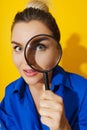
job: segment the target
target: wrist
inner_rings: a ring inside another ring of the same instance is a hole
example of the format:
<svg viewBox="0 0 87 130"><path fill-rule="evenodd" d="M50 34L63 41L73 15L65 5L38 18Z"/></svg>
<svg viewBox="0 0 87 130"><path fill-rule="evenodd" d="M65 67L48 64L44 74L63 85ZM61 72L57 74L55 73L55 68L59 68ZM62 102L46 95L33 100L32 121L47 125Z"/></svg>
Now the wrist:
<svg viewBox="0 0 87 130"><path fill-rule="evenodd" d="M71 130L71 126L69 124L67 120L66 121L64 128L60 130Z"/></svg>

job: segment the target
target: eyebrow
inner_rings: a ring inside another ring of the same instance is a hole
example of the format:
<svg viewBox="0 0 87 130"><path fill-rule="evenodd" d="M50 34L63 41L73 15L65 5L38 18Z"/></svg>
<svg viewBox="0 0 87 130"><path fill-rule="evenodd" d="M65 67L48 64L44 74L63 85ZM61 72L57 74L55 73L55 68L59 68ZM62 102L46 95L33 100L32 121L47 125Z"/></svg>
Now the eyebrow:
<svg viewBox="0 0 87 130"><path fill-rule="evenodd" d="M40 37L42 38L36 39L36 42L42 42L44 40L48 40L48 38L44 37Z"/></svg>
<svg viewBox="0 0 87 130"><path fill-rule="evenodd" d="M11 41L11 44L14 44L21 45L21 44L15 41Z"/></svg>

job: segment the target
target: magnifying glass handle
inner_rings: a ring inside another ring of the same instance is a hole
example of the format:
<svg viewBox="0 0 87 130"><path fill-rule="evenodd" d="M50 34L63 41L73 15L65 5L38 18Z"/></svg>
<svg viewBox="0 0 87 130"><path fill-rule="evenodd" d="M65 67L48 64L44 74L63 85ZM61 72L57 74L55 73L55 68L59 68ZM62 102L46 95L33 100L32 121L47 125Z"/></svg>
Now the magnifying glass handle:
<svg viewBox="0 0 87 130"><path fill-rule="evenodd" d="M50 90L49 86L48 73L46 72L43 73L44 77L45 86L45 90Z"/></svg>

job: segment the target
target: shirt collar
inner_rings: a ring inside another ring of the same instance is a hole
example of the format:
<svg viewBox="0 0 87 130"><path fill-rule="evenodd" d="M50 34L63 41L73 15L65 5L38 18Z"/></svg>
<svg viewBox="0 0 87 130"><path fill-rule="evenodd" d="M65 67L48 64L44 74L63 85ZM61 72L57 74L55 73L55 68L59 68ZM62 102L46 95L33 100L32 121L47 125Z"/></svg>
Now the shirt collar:
<svg viewBox="0 0 87 130"><path fill-rule="evenodd" d="M59 66L55 67L55 69L53 71L52 84L51 88L53 91L56 85L57 87L61 85L67 87L69 87L70 89L71 84L70 86L70 82L67 74L63 69L62 67Z"/></svg>
<svg viewBox="0 0 87 130"><path fill-rule="evenodd" d="M22 77L21 77L15 81L14 84L14 90L13 91L14 93L19 92L20 94L23 93L26 87L26 85L27 85Z"/></svg>

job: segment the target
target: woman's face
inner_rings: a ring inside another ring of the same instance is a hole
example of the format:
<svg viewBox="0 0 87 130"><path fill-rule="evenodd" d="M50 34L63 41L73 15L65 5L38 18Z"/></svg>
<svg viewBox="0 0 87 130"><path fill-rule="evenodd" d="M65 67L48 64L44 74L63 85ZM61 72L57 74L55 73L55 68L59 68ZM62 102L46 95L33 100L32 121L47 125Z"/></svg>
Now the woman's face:
<svg viewBox="0 0 87 130"><path fill-rule="evenodd" d="M43 74L36 71L30 68L27 64L24 57L24 51L27 41L33 37L34 36L40 34L45 34L52 35L51 31L42 23L42 22L33 20L27 23L25 22L22 22L16 23L12 31L12 36L11 40L13 51L13 59L14 63L18 70L21 75L27 83L33 85L38 83L43 82Z"/></svg>

